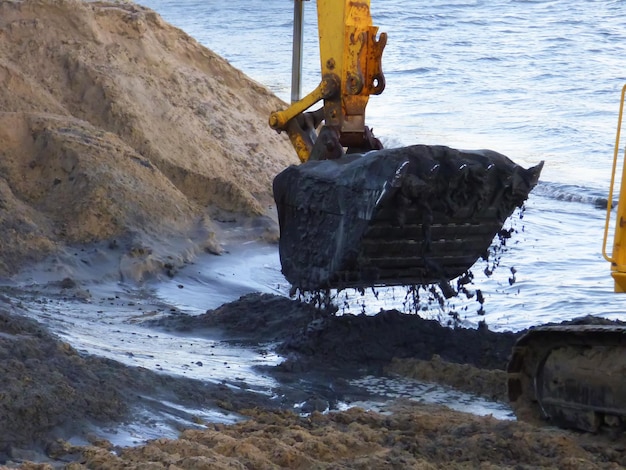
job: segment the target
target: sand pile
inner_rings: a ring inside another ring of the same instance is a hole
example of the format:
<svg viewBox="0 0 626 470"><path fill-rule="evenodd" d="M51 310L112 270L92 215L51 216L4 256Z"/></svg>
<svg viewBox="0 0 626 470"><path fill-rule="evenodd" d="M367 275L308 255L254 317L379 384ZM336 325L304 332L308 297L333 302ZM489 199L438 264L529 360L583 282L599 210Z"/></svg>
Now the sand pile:
<svg viewBox="0 0 626 470"><path fill-rule="evenodd" d="M0 1L0 196L0 230L4 235L0 250L0 274L14 272L26 260L38 259L64 245L122 238L144 247L175 234L193 235L200 246L217 250L213 220L227 211L251 218L273 213L271 190L272 177L297 158L286 138L267 127L268 113L285 105L279 99L180 30L169 25L150 9L128 3L39 0L35 1Z"/></svg>
<svg viewBox="0 0 626 470"><path fill-rule="evenodd" d="M339 414L323 415L315 413L305 419L290 412L273 413L250 411L250 420L233 426L213 425L209 429L184 431L179 440L158 439L140 448L126 449L116 456L104 445L80 449L68 447L65 452L80 452L82 467L76 465L69 468L110 469L281 469L519 469L616 469L625 464L622 445L612 445L589 436L578 436L562 431L537 428L521 423L498 421L490 417L478 417L451 411L443 407L398 403L391 417L356 409Z"/></svg>

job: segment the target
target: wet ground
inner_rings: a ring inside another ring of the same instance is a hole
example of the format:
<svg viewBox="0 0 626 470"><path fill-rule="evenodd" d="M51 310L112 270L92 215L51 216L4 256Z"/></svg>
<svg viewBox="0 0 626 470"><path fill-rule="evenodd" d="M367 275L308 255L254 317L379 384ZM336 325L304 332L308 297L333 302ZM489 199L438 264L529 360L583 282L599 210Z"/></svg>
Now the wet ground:
<svg viewBox="0 0 626 470"><path fill-rule="evenodd" d="M172 461L172 457L157 458L149 452L181 452L179 447L169 447L164 438L177 439L177 446L197 445L205 439L236 439L235 454L220 454L260 463L267 444L259 435L281 425L285 443L298 434L318 450L295 458L299 448L283 449L288 467L291 458L302 459L304 468L349 459L348 469L374 440L379 451L402 442L404 433L415 433L415 453L403 444L386 457L369 455L362 465L409 466L424 459L443 464L445 456L434 451L439 444L448 445L453 433L478 432L489 442L499 426L506 435L520 433L532 441L556 439L545 431L528 427L508 428L516 420L506 402L504 368L517 334L491 332L485 327L470 329L444 327L441 322L387 308L371 315L326 311L287 296L274 261L275 247L253 244L241 251L212 256L139 285L117 280L101 270L108 264L90 262L108 256L102 246L70 254L79 260L73 266L64 259L41 266L4 285L0 297L0 370L4 379L0 388L0 462L13 464L26 461L47 462L60 469L67 462L84 462L88 468L137 468L149 461ZM359 442L349 453L322 449L336 441ZM241 449L254 434L254 458ZM487 417L478 422L468 415L458 419L451 410ZM615 443L601 441L604 458ZM471 465L481 449L470 456L462 453ZM518 458L532 463L532 451ZM209 468L233 468L216 461ZM394 417L400 406L407 418ZM456 452L468 445L460 438ZM192 451L206 459L207 450ZM443 429L449 420L457 430ZM194 463L187 463L181 468L200 468ZM578 441L567 441L569 446L579 446ZM568 451L557 455L560 463ZM516 455L504 460L514 463Z"/></svg>
<svg viewBox="0 0 626 470"><path fill-rule="evenodd" d="M203 262L185 267L181 272L138 285L117 281L105 272L106 247L93 247L66 254L76 259L74 264L60 258L26 272L3 285L1 298L0 364L4 379L0 459L19 459L24 448L44 452L57 437L79 444L98 437L122 446L135 445L156 437L176 437L181 429L196 426L198 422L234 423L242 419L239 411L247 408L288 409L301 413L346 409L357 404L369 409L383 409L391 399L402 396L428 402L455 402L461 407L473 402L476 414L494 414L511 420L508 406L456 391L397 376L389 366L393 358L431 359L435 355L451 362L464 362L480 368L503 368L515 335L478 330L450 330L437 322L387 309L376 315L339 315L286 296L275 266L276 247L255 244L235 253L205 257ZM201 304L217 307L201 310Z"/></svg>

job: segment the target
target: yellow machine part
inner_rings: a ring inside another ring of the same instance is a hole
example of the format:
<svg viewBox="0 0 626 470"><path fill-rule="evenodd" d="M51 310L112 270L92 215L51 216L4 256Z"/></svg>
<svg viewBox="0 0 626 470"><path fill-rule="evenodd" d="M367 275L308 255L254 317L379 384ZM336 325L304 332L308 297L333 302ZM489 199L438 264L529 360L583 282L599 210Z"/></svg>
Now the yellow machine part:
<svg viewBox="0 0 626 470"><path fill-rule="evenodd" d="M365 126L365 110L370 94L381 94L385 85L381 62L383 49L386 43L386 34L382 33L377 39L378 28L372 25L369 0L362 1L342 0L317 0L317 7L320 55L322 79L317 88L284 110L277 111L271 114L269 120L270 127L278 131L286 131L301 162L305 162L309 159L314 142L309 136L311 129L300 119L305 111L320 101L324 100L324 109L323 120L326 127L334 129L339 134L339 142L345 147L362 147L362 143L367 139L367 130Z"/></svg>
<svg viewBox="0 0 626 470"><path fill-rule="evenodd" d="M621 185L616 213L614 237L613 242L613 250L610 256L607 253L607 239L611 220L612 204L615 182L617 163L620 151L620 141L623 118L624 103L626 94L626 84L622 89L618 120L615 143L610 187L609 191L603 245L603 255L607 261L611 262L611 273L614 280L614 288L615 292L620 293L626 292L626 152L622 164L622 170Z"/></svg>
<svg viewBox="0 0 626 470"><path fill-rule="evenodd" d="M365 126L365 110L370 94L380 94L384 88L381 60L383 49L386 43L386 34L381 34L380 40L376 40L378 28L372 25L369 1L354 1L318 0L317 5L322 77L336 76L340 84L340 94L325 101L325 121L327 126L338 126L342 134L346 132L362 133Z"/></svg>

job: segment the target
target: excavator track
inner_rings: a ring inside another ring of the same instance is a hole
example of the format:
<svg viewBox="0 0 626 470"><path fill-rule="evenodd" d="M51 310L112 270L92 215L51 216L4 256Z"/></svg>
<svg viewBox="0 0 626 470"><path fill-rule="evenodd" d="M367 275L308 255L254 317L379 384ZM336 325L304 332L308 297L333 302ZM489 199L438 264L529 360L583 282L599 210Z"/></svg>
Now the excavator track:
<svg viewBox="0 0 626 470"><path fill-rule="evenodd" d="M451 280L465 273L479 258L487 256L489 246L515 208L522 205L537 182L543 163L526 170L503 155L489 150L462 151L443 146L416 145L409 147L371 151L364 154L351 154L335 160L310 161L286 169L274 179L274 197L277 205L280 228L279 251L283 274L292 285L304 291L334 288L433 284Z"/></svg>
<svg viewBox="0 0 626 470"><path fill-rule="evenodd" d="M530 421L545 420L560 427L571 428L594 433L606 429L620 430L626 428L626 326L614 325L560 325L534 328L519 339L514 348L508 367L508 393L510 402L519 418Z"/></svg>

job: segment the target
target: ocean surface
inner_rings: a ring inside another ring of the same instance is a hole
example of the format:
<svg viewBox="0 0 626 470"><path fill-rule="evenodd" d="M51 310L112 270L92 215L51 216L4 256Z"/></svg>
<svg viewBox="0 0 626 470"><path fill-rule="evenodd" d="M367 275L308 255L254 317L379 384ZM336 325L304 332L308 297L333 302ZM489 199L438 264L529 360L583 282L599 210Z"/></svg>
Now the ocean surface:
<svg viewBox="0 0 626 470"><path fill-rule="evenodd" d="M605 212L595 204L607 197L621 88L626 81L626 3L619 1L567 0L439 0L420 2L405 0L371 0L373 23L389 35L382 62L387 85L383 94L371 97L365 120L385 145L440 144L464 149L487 148L501 152L524 166L546 161L541 181L530 197L522 220L513 220L517 231L493 277L475 280L486 298L484 319L495 329L512 329L589 314L617 318L624 310L626 297L614 294L608 264L601 256ZM159 12L164 19L183 30L286 101L290 100L290 80L293 2L286 0L246 1L146 0L140 3ZM303 93L313 90L320 79L315 0L305 2ZM462 315L470 325L481 319L470 305ZM516 282L509 284L513 267Z"/></svg>

